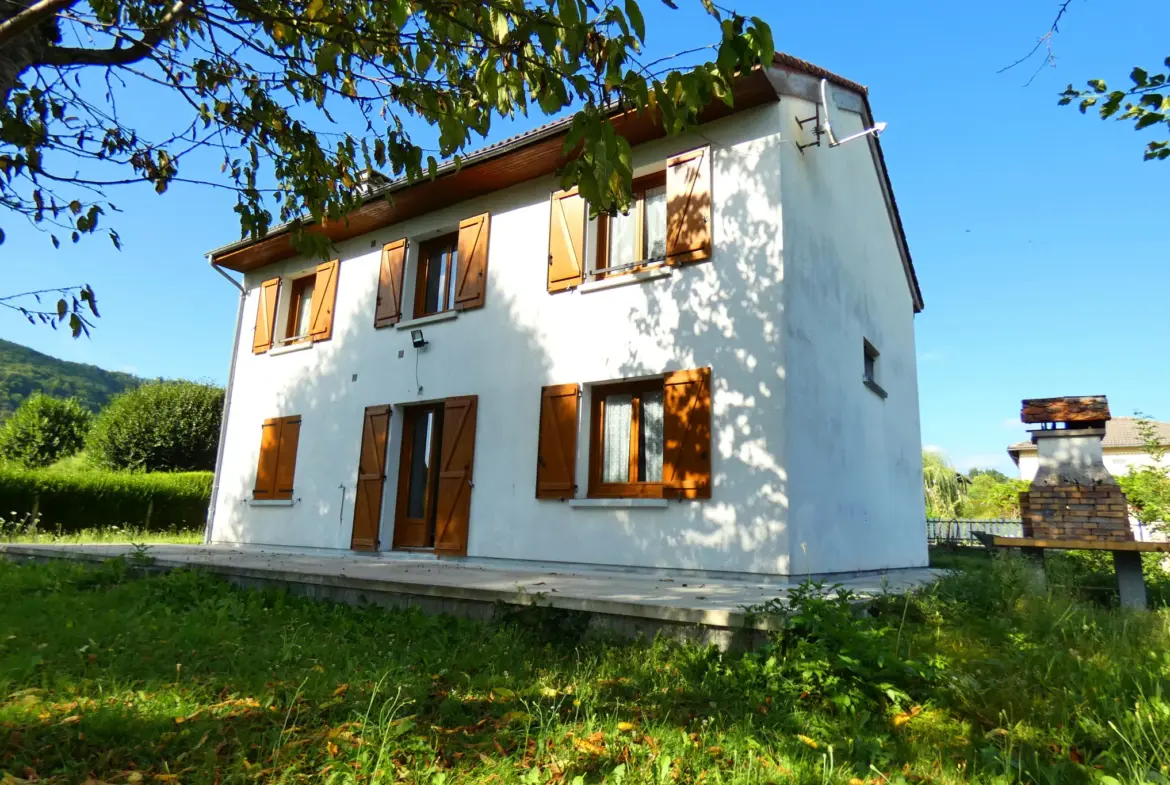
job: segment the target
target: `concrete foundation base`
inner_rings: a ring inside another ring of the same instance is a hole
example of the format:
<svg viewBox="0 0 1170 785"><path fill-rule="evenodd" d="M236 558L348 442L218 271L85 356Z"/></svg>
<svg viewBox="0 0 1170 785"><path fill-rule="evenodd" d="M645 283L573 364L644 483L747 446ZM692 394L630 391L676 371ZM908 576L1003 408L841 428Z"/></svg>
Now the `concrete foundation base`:
<svg viewBox="0 0 1170 785"><path fill-rule="evenodd" d="M418 607L425 612L481 619L491 618L500 606L544 606L588 615L588 629L629 638L664 636L727 649L752 646L777 627L777 619L756 617L745 609L772 599L783 599L794 585L749 580L672 578L605 572L574 572L497 569L428 560L345 555L319 555L270 549L250 549L204 546L150 545L151 569L196 568L206 570L234 584L249 588L279 588L306 597L355 605L370 604L394 608ZM131 553L132 546L40 545L0 544L0 559L45 561L55 559L95 562ZM840 584L862 597L909 589L930 582L936 573L926 568L859 577L841 577Z"/></svg>

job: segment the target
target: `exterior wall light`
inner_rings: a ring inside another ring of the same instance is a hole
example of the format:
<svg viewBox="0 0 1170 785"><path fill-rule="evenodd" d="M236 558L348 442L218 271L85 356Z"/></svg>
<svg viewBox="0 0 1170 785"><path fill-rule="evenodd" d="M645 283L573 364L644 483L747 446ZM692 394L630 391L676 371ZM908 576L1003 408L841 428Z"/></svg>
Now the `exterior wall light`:
<svg viewBox="0 0 1170 785"><path fill-rule="evenodd" d="M427 342L424 338L422 329L413 329L410 334L411 336L412 346L417 349L421 349L427 345Z"/></svg>

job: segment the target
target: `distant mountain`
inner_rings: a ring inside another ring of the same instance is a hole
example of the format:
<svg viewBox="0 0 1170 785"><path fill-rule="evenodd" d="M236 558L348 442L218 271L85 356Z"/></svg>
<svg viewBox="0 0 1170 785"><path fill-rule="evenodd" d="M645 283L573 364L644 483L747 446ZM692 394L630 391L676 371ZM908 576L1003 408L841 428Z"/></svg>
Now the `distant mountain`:
<svg viewBox="0 0 1170 785"><path fill-rule="evenodd" d="M145 380L130 374L105 370L93 365L66 361L43 354L24 346L0 339L0 423L31 394L38 391L57 397L76 397L88 408L96 413L115 394L140 385Z"/></svg>

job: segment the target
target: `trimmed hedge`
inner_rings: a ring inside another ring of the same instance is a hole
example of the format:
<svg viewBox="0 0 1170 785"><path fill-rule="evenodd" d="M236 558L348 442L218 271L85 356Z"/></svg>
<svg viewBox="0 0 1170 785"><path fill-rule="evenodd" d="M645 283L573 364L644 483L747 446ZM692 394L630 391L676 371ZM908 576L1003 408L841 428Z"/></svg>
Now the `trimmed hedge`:
<svg viewBox="0 0 1170 785"><path fill-rule="evenodd" d="M11 467L0 467L0 519L17 520L34 511L39 515L38 530L68 533L86 529L128 525L154 531L201 528L206 520L213 477L212 472L138 474L107 472L62 473L44 470L27 470Z"/></svg>

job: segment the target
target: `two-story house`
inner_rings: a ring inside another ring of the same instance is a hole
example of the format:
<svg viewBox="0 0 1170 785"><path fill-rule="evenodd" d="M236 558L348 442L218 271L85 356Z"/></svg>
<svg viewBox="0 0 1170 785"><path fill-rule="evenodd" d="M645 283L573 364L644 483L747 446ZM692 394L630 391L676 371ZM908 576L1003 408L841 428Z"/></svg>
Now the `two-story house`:
<svg viewBox="0 0 1170 785"><path fill-rule="evenodd" d="M381 184L348 222L321 227L335 249L326 263L296 254L284 229L211 252L212 265L243 274L242 296L208 534L209 542L449 556L484 562L803 575L926 565L914 325L922 301L879 143L873 134L834 148L818 140L811 119L831 110L838 139L873 126L866 88L787 55L737 82L734 109L717 102L685 136L666 137L651 117L626 113L613 121L633 146L636 201L629 214L590 220L588 205L573 191L560 191L556 177L569 120L557 121L476 152L430 181ZM820 106L823 79L830 106Z"/></svg>

